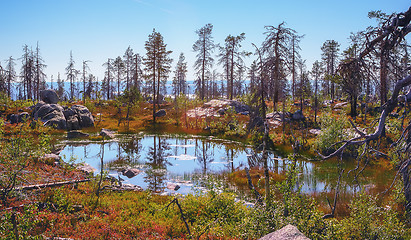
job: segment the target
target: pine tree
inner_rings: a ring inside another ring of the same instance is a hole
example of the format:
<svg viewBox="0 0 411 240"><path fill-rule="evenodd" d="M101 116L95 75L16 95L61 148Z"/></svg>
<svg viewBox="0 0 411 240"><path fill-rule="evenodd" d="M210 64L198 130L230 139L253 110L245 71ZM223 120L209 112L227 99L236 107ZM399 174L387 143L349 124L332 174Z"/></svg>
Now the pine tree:
<svg viewBox="0 0 411 240"><path fill-rule="evenodd" d="M159 105L159 100L161 85L165 85L169 74L172 60L169 56L173 51L166 50L166 45L161 34L156 32L154 28L152 34L150 34L148 39L145 44L146 56L143 60L147 74L147 79L148 83L152 85L153 107L153 121L156 122L156 115L155 117L156 109L156 104Z"/></svg>
<svg viewBox="0 0 411 240"><path fill-rule="evenodd" d="M10 98L12 93L12 87L11 89L12 82L15 82L16 80L16 76L15 67L16 63L13 61L15 60L11 55L6 62L6 80L7 94Z"/></svg>
<svg viewBox="0 0 411 240"><path fill-rule="evenodd" d="M108 58L107 62L106 62L102 65L106 67L105 75L104 79L102 83L102 89L103 95L105 95L107 96L107 100L111 98L112 94L112 83L111 83L113 79L113 68L112 59Z"/></svg>
<svg viewBox="0 0 411 240"><path fill-rule="evenodd" d="M35 74L34 91L34 98L38 100L40 96L39 94L40 90L44 90L46 88L45 84L46 74L44 73L44 69L48 66L44 64L44 60L42 58L40 54L40 49L38 44L37 42L36 50L34 58L35 64L34 69Z"/></svg>
<svg viewBox="0 0 411 240"><path fill-rule="evenodd" d="M90 95L87 95L86 92L87 91L86 88L87 76L88 72L90 69L87 63L91 61L88 60L83 60L82 67L82 75L83 91L82 89L83 95L83 101L85 101L86 96L90 97Z"/></svg>
<svg viewBox="0 0 411 240"><path fill-rule="evenodd" d="M119 96L122 90L122 87L123 83L122 83L124 72L124 68L125 68L123 60L122 61L121 57L118 57L114 60L113 65L114 75L115 75L117 82L117 96Z"/></svg>
<svg viewBox="0 0 411 240"><path fill-rule="evenodd" d="M212 36L213 24L207 24L199 30L195 31L199 38L193 45L193 51L197 53L197 58L195 62L194 67L197 72L197 76L199 77L199 89L197 89L201 100L203 100L205 96L205 81L206 73L213 64L214 60L211 54L214 50L215 46Z"/></svg>
<svg viewBox="0 0 411 240"><path fill-rule="evenodd" d="M333 40L327 40L323 45L321 48L322 52L322 58L324 62L324 64L326 68L326 77L325 75L326 82L325 91L326 89L328 93L333 101L335 98L335 85L336 69L338 58L338 54L340 45L337 41Z"/></svg>
<svg viewBox="0 0 411 240"><path fill-rule="evenodd" d="M180 53L179 59L177 65L176 64L176 69L174 72L175 75L173 81L173 92L176 98L179 94L185 94L186 92L186 87L187 83L186 82L187 66L187 62L185 62L185 58L183 53Z"/></svg>
<svg viewBox="0 0 411 240"><path fill-rule="evenodd" d="M60 73L58 73L57 82L57 93L60 99L64 99L65 97L64 81L62 78L61 80Z"/></svg>
<svg viewBox="0 0 411 240"><path fill-rule="evenodd" d="M70 59L68 65L65 70L66 70L67 81L69 81L70 85L70 99L74 99L76 89L75 84L76 79L78 72L79 71L75 69L75 61L73 60L72 51L70 51Z"/></svg>

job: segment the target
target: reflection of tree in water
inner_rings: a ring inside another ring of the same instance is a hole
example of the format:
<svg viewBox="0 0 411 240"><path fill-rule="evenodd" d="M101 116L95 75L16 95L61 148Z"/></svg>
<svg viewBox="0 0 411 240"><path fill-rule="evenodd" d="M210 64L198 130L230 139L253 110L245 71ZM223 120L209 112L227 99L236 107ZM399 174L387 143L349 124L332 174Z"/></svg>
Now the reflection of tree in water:
<svg viewBox="0 0 411 240"><path fill-rule="evenodd" d="M237 146L230 144L231 145L226 145L225 148L227 164L227 166L231 172L234 172L234 158L236 158L239 152L239 148L238 150Z"/></svg>
<svg viewBox="0 0 411 240"><path fill-rule="evenodd" d="M148 185L147 186L148 189L154 192L162 192L164 188L165 182L164 184L165 177L167 170L167 165L172 165L167 161L167 156L169 156L168 150L170 150L169 143L166 142L166 139L162 139L158 136L153 136L153 145L149 149L147 157L147 167L146 172L145 181Z"/></svg>
<svg viewBox="0 0 411 240"><path fill-rule="evenodd" d="M141 143L141 139L134 136L132 137L123 139L123 140L116 143L117 149L117 154L115 158L114 159L110 159L106 164L109 169L123 169L129 167L134 167L134 166L139 164L138 159L139 161L140 157L139 153L141 152L142 147ZM109 143L109 147L111 148L111 143Z"/></svg>
<svg viewBox="0 0 411 240"><path fill-rule="evenodd" d="M119 147L124 151L125 155L123 158L133 165L138 164L138 160L140 159L140 153L142 149L141 138L137 138L136 136L132 136L131 138L128 138L123 141L119 142Z"/></svg>
<svg viewBox="0 0 411 240"><path fill-rule="evenodd" d="M202 139L201 144L198 144L198 139L195 140L195 144L196 150L195 148L196 153L195 154L197 158L197 160L201 167L202 171L202 172L205 176L206 172L207 174L208 164L214 161L214 159L210 151L211 147L211 142L203 140Z"/></svg>

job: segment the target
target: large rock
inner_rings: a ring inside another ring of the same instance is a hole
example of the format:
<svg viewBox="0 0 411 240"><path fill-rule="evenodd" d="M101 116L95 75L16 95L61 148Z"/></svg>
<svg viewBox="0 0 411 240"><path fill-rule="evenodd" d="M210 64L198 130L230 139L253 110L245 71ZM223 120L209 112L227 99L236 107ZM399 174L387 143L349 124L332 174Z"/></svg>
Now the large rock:
<svg viewBox="0 0 411 240"><path fill-rule="evenodd" d="M44 123L46 116L55 111L62 114L63 118L64 118L63 110L65 110L60 105L56 104L48 104L43 102L39 102L35 107L33 112L34 114L34 119L36 120L41 119ZM47 120L51 119L51 118L49 115Z"/></svg>
<svg viewBox="0 0 411 240"><path fill-rule="evenodd" d="M56 92L52 89L46 89L48 90L44 90L40 91L40 96L41 100L45 102L45 103L52 104L57 104L59 100L59 98Z"/></svg>
<svg viewBox="0 0 411 240"><path fill-rule="evenodd" d="M69 139L76 138L80 138L89 137L89 134L78 131L72 130L74 131L68 131L67 134L67 138Z"/></svg>
<svg viewBox="0 0 411 240"><path fill-rule="evenodd" d="M86 163L81 163L77 165L76 169L77 169L91 175L97 170L90 165Z"/></svg>
<svg viewBox="0 0 411 240"><path fill-rule="evenodd" d="M163 109L162 109L158 111L153 115L156 117L161 117L166 116L166 111Z"/></svg>
<svg viewBox="0 0 411 240"><path fill-rule="evenodd" d="M76 113L78 120L79 118L79 124L81 128L94 126L94 119L91 113L88 109L88 108L82 105L74 105L70 108Z"/></svg>
<svg viewBox="0 0 411 240"><path fill-rule="evenodd" d="M70 108L61 106L57 104L49 104L45 102L41 101L32 107L33 111L33 116L35 120L41 120L45 126L52 126L58 129L73 130L77 130L85 127L89 127L94 126L94 120L92 115L88 108L82 105L74 105Z"/></svg>
<svg viewBox="0 0 411 240"><path fill-rule="evenodd" d="M73 130L77 130L81 129L78 119L76 116L68 116L70 117L66 117L67 126L67 130L69 131Z"/></svg>
<svg viewBox="0 0 411 240"><path fill-rule="evenodd" d="M309 238L308 238L297 229L298 228L292 225L288 225L284 227L259 239L260 240L305 240L309 240Z"/></svg>
<svg viewBox="0 0 411 240"><path fill-rule="evenodd" d="M20 123L26 121L30 116L30 114L26 112L22 112L18 114L12 114L8 116L8 120L9 120L11 124Z"/></svg>
<svg viewBox="0 0 411 240"><path fill-rule="evenodd" d="M304 116L302 111L301 110L297 110L296 112L292 114L292 119L297 121L301 121L305 120L305 116Z"/></svg>
<svg viewBox="0 0 411 240"><path fill-rule="evenodd" d="M169 182L167 184L167 189L173 190L176 191L180 189L181 188L178 184Z"/></svg>
<svg viewBox="0 0 411 240"><path fill-rule="evenodd" d="M101 136L105 138L112 139L116 136L114 136L114 132L110 130L106 129L103 128L102 130L101 128L100 135Z"/></svg>
<svg viewBox="0 0 411 240"><path fill-rule="evenodd" d="M339 109L343 108L349 104L348 102L342 102L338 103L334 105L334 109Z"/></svg>
<svg viewBox="0 0 411 240"><path fill-rule="evenodd" d="M51 126L57 129L66 129L67 125L66 120L63 113L63 109L60 105L54 104L43 104L39 109L34 115L34 119L36 120L40 119L43 122L44 126Z"/></svg>
<svg viewBox="0 0 411 240"><path fill-rule="evenodd" d="M131 178L137 175L141 172L141 170L133 168L129 169L123 169L122 172L123 175L129 177L127 178Z"/></svg>
<svg viewBox="0 0 411 240"><path fill-rule="evenodd" d="M219 99L213 99L208 102L204 103L202 107L198 107L194 109L192 109L187 112L187 116L190 117L210 117L214 116L218 117L225 114L227 110L232 109L235 113L239 114L248 115L250 111L250 107L240 102L235 100Z"/></svg>

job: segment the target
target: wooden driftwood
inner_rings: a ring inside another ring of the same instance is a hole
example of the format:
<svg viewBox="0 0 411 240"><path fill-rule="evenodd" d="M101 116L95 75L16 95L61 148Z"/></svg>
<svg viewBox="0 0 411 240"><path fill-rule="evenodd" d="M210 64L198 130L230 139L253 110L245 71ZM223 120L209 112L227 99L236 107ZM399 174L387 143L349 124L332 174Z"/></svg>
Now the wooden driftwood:
<svg viewBox="0 0 411 240"><path fill-rule="evenodd" d="M32 190L44 188L49 187L54 187L66 185L71 184L86 182L90 181L90 179L82 179L80 180L73 180L67 181L55 182L39 184L29 185L16 187L12 189L16 190ZM3 191L3 189L0 189L0 191Z"/></svg>

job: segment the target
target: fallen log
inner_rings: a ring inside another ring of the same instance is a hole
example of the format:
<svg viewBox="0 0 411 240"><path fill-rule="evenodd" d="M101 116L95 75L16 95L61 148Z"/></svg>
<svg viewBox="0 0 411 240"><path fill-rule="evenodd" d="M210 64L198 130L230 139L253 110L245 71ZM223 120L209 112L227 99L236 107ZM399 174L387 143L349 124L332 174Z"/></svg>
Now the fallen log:
<svg viewBox="0 0 411 240"><path fill-rule="evenodd" d="M82 179L80 180L73 180L67 181L55 182L40 184L29 185L16 187L12 190L32 190L44 188L49 187L54 187L66 185L71 184L86 182L90 181L90 179ZM4 190L5 189L0 189L0 192Z"/></svg>

